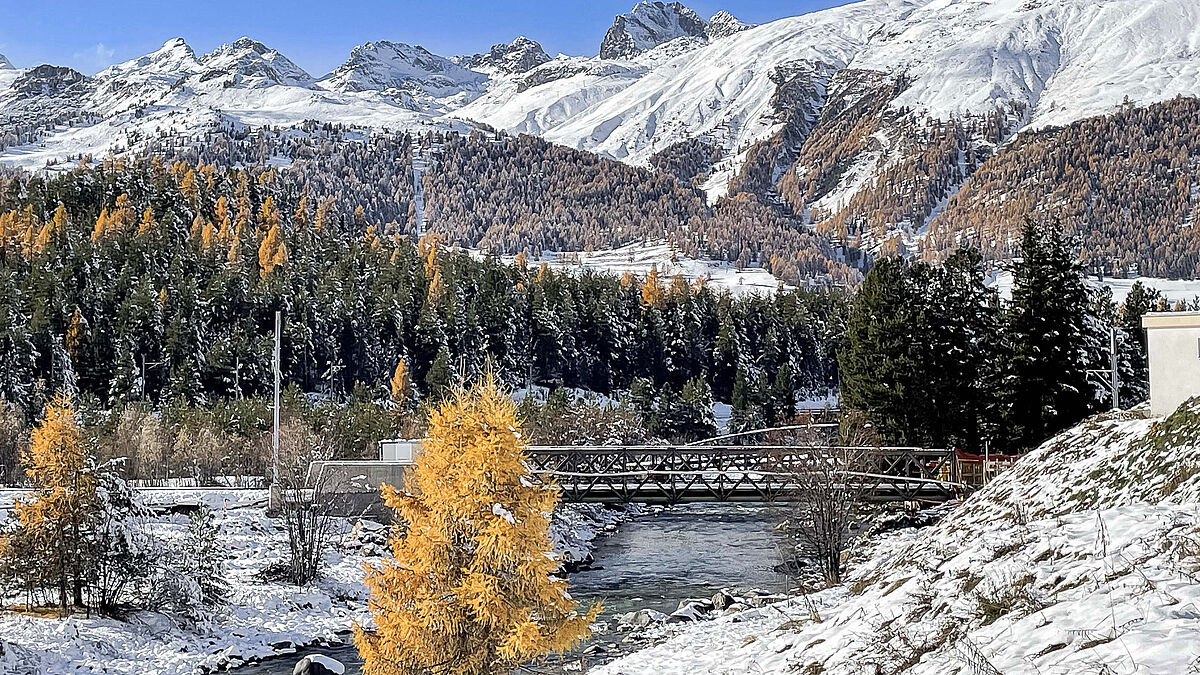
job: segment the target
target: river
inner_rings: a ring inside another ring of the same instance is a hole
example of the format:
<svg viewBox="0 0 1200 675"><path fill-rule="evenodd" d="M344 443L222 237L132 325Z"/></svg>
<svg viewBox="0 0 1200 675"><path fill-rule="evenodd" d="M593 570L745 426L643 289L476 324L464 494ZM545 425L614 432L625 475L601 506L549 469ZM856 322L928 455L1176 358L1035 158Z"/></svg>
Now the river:
<svg viewBox="0 0 1200 675"><path fill-rule="evenodd" d="M570 575L571 595L583 603L601 602L604 608L600 618L615 629L617 615L647 607L671 614L682 599L710 597L721 588L732 587L743 591L757 589L774 592L783 591L785 581L773 568L778 562L777 546L781 541L773 526L781 516L780 507L763 505L699 504L674 507L657 515L644 516L623 524L617 533L597 541L593 567ZM305 653L324 653L346 664L348 675L361 673L356 651L350 646L327 649L314 649L237 670L240 675L290 675L295 662ZM631 648L622 642L623 634L613 632L597 634L572 654L594 644L609 646L609 655Z"/></svg>

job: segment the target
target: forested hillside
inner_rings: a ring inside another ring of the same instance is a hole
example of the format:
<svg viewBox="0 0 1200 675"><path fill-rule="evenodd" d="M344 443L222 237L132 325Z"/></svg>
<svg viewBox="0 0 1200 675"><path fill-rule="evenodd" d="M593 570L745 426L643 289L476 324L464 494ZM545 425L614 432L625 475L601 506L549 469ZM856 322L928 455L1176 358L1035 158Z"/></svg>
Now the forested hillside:
<svg viewBox="0 0 1200 675"><path fill-rule="evenodd" d="M753 418L786 415L796 391L825 391L836 382L832 346L841 316L841 293L799 291L739 299L679 279L573 276L454 253L429 236L419 247L395 225L374 223L364 214L318 196L315 184L303 185L304 174L151 161L84 166L52 178L19 174L8 177L0 193L0 354L4 364L0 396L21 405L31 417L57 389L76 390L85 399L108 407L135 400L196 403L269 392L273 314L278 309L284 316L283 365L285 381L340 397L360 385L382 397L398 363L405 361L419 397L438 392L460 370L472 377L490 364L508 384L564 385L604 392L631 387L636 376L651 405L669 405L693 382L692 392L724 400L740 397L741 410Z"/></svg>
<svg viewBox="0 0 1200 675"><path fill-rule="evenodd" d="M637 242L667 240L686 255L762 267L792 284L827 285L857 282L861 272L840 262L839 253L828 239L805 228L798 221L747 196L707 204L704 193L692 185L690 179L639 168L525 135L470 133L382 134L349 127L308 123L301 134L272 128L218 128L198 137L163 137L148 144L148 158L159 156L193 164L274 168L278 190L288 195L305 194L331 218L384 225L407 234L415 234L413 153L426 155L428 167L421 177L426 207L426 230L443 234L448 244L503 253L602 250ZM679 174L703 172L703 145L679 149L680 157L664 155L662 167L678 165Z"/></svg>
<svg viewBox="0 0 1200 675"><path fill-rule="evenodd" d="M1147 107L1127 106L1116 115L1087 119L1059 129L1021 134L994 157L983 163L961 190L950 199L943 213L931 221L927 245L938 251L950 250L963 241L978 245L990 259L1007 259L1015 252L1024 218L1054 218L1082 238L1084 258L1099 267L1121 273L1133 266L1143 275L1189 278L1200 274L1200 231L1193 227L1200 188L1200 99L1181 98Z"/></svg>

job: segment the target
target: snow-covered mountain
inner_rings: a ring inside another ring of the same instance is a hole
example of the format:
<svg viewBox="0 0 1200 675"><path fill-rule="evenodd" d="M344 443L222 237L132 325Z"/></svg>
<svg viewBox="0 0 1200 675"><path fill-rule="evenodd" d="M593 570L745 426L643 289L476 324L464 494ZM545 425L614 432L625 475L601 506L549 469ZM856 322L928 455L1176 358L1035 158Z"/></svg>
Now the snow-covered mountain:
<svg viewBox="0 0 1200 675"><path fill-rule="evenodd" d="M379 41L358 46L352 51L349 59L321 81L320 86L333 91L354 92L397 90L411 96L419 97L423 95L437 99L464 93L481 91L487 76L463 67L451 60L431 53L423 47L385 41Z"/></svg>
<svg viewBox="0 0 1200 675"><path fill-rule="evenodd" d="M0 54L0 70L5 69L12 69L14 68L10 61L2 54Z"/></svg>
<svg viewBox="0 0 1200 675"><path fill-rule="evenodd" d="M551 60L539 43L524 36L520 36L510 43L493 45L488 52L459 58L458 62L465 67L481 72L506 74L510 75L524 73Z"/></svg>
<svg viewBox="0 0 1200 675"><path fill-rule="evenodd" d="M644 0L636 5L631 12L617 16L604 38L599 51L600 57L606 59L629 58L680 37L705 37L707 23L692 10L677 2L666 3L659 1Z"/></svg>
<svg viewBox="0 0 1200 675"><path fill-rule="evenodd" d="M189 133L218 123L287 125L317 120L393 129L467 129L477 123L505 131L535 134L554 142L646 167L654 155L686 141L702 141L718 159L701 175L713 200L733 189L784 202L791 214L852 236L874 227L877 242L896 234L910 247L985 158L1004 151L1013 134L1112 113L1126 102L1139 106L1200 93L1200 3L1188 0L863 0L851 4L749 27L724 10L707 20L678 2L641 2L614 20L596 56L548 56L536 41L523 37L472 56L448 58L400 42L376 41L355 48L345 63L320 80L263 44L245 37L199 57L179 38L159 50L89 77L45 65L26 70L0 67L0 159L35 167L83 153L118 151L170 129ZM874 193L879 176L927 172L904 182L910 193L889 196L888 216L865 214L887 200ZM942 162L929 170L931 152Z"/></svg>
<svg viewBox="0 0 1200 675"><path fill-rule="evenodd" d="M730 150L767 136L778 124L772 99L777 89L777 71L792 64L811 64L814 91L822 92L824 80L848 64L864 48L871 35L887 21L898 19L912 4L901 0L870 0L842 7L782 20L739 32L655 62L656 53L673 46L669 42L640 55L633 63L600 59L574 76L510 95L482 97L454 114L508 130L539 134L553 141L641 165L646 164L653 153L691 137L705 137Z"/></svg>

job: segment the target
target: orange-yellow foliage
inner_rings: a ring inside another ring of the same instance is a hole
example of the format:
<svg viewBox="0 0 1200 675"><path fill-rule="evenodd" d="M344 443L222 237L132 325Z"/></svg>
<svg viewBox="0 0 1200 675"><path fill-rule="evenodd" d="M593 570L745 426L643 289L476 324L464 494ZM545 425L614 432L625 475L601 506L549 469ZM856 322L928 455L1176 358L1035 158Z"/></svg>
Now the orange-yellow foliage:
<svg viewBox="0 0 1200 675"><path fill-rule="evenodd" d="M78 363L83 355L83 345L87 332L80 309L76 307L70 321L65 338L65 347L74 363Z"/></svg>
<svg viewBox="0 0 1200 675"><path fill-rule="evenodd" d="M364 660L364 675L490 675L504 672L547 653L568 649L584 637L599 608L581 612L568 594L566 581L551 576L557 568L548 535L548 515L559 500L557 490L529 480L524 462L525 445L517 420L516 406L489 377L468 391L455 391L429 415L429 437L415 466L405 474L405 494L383 485L384 499L408 527L394 532L391 542L393 557L378 567L367 566L367 579L376 631L369 632L355 625L355 642Z"/></svg>
<svg viewBox="0 0 1200 675"><path fill-rule="evenodd" d="M260 245L258 253L261 277L265 279L273 270L287 262L288 258L288 252L280 231L280 226L277 219L274 224L268 231Z"/></svg>
<svg viewBox="0 0 1200 675"><path fill-rule="evenodd" d="M656 266L652 265L651 269L643 283L641 291L641 295L643 303L649 306L660 307L665 303L665 293Z"/></svg>
<svg viewBox="0 0 1200 675"><path fill-rule="evenodd" d="M400 359L396 367L390 382L390 391L392 400L398 405L402 406L406 404L410 393L411 382L408 367L404 359Z"/></svg>
<svg viewBox="0 0 1200 675"><path fill-rule="evenodd" d="M51 557L45 562L60 579L60 601L65 607L68 570L76 566L81 540L81 527L97 507L97 483L95 474L91 469L83 433L78 423L72 400L59 394L47 405L44 419L32 432L30 445L23 458L27 476L33 488L29 498L17 501L14 510L18 523L39 549Z"/></svg>
<svg viewBox="0 0 1200 675"><path fill-rule="evenodd" d="M156 221L153 209L148 207L144 210L138 230L138 235L144 235L150 233L156 226Z"/></svg>

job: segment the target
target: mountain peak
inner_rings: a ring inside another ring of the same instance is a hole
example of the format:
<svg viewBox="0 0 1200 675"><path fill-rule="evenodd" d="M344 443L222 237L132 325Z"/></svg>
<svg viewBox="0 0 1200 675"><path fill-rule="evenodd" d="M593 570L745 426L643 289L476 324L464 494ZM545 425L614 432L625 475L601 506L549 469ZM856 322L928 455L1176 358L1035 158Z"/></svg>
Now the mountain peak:
<svg viewBox="0 0 1200 675"><path fill-rule="evenodd" d="M231 85L254 87L270 86L275 84L308 87L312 82L312 77L300 67L276 50L248 37L243 36L232 43L223 45L198 60L204 71L200 78L202 82L227 76L226 82Z"/></svg>
<svg viewBox="0 0 1200 675"><path fill-rule="evenodd" d="M78 86L87 82L88 78L81 73L68 67L43 64L23 72L12 84L12 89L20 98L28 98L44 96L51 97L69 94L74 91L78 91Z"/></svg>
<svg viewBox="0 0 1200 675"><path fill-rule="evenodd" d="M465 68L447 58L434 54L421 46L387 41L376 41L357 46L352 51L348 60L322 80L322 86L336 91L359 91L399 89L414 93L419 90L437 97L462 90L466 86L482 82L486 77Z"/></svg>
<svg viewBox="0 0 1200 675"><path fill-rule="evenodd" d="M753 27L753 25L744 23L727 11L721 10L715 14L709 19L706 34L711 39L717 39L731 35Z"/></svg>
<svg viewBox="0 0 1200 675"><path fill-rule="evenodd" d="M498 72L508 74L523 73L551 60L539 43L522 35L507 44L501 43L492 46L487 54L477 54L461 58L459 62L464 66L486 72Z"/></svg>
<svg viewBox="0 0 1200 675"><path fill-rule="evenodd" d="M174 38L167 41L157 50L141 57L111 66L100 73L97 77L106 78L156 77L177 78L193 72L198 64L193 49L181 38Z"/></svg>
<svg viewBox="0 0 1200 675"><path fill-rule="evenodd" d="M642 0L629 13L616 16L612 26L606 34L600 48L600 58L629 58L679 37L705 37L707 24L697 13L678 2L665 3L660 0Z"/></svg>
<svg viewBox="0 0 1200 675"><path fill-rule="evenodd" d="M14 69L14 67L8 59L2 54L0 54L0 69Z"/></svg>

